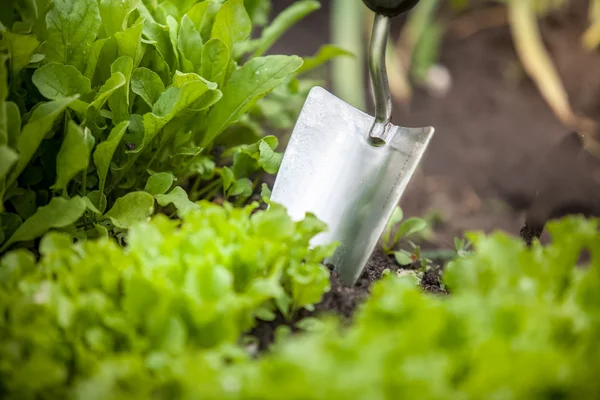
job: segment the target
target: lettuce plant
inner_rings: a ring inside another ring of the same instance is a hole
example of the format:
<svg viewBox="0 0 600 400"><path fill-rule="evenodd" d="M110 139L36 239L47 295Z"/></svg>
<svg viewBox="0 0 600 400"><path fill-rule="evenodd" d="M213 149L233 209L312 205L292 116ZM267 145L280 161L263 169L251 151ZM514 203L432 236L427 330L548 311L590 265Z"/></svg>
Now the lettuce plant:
<svg viewBox="0 0 600 400"><path fill-rule="evenodd" d="M332 253L330 247L308 248L309 240L325 228L313 215L294 223L283 208L274 205L267 211L254 212L256 204L242 208L202 202L199 208L191 211L181 220L171 220L160 213L149 222L137 224L131 228L126 248L120 247L114 239L106 238L81 242L73 246L70 237L54 231L44 237L40 247L41 259L37 264L33 255L22 248L5 254L0 263L0 397L5 398L69 398L75 390L89 393L81 398L116 397L110 382L123 373L129 377L122 387L135 393L151 393L161 385L148 381L138 388L138 376L156 373L156 379L169 368L171 359L178 360L188 354L202 354L216 350L220 356L245 353L233 347L253 325L256 317L271 314L284 304L280 311L288 313L320 301L322 295L329 287L329 272L320 262Z"/></svg>
<svg viewBox="0 0 600 400"><path fill-rule="evenodd" d="M215 188L242 203L251 196L258 182L251 180L258 171L276 172L281 158L275 136L265 137L261 127L288 127L312 81L301 81L300 76L343 51L330 49L304 61L298 56L265 55L273 43L294 23L319 7L318 1L298 1L267 25L270 2L266 0L26 0L3 0L0 11L0 175L0 252L17 242L34 240L50 229L64 230L83 238L118 232L153 214L159 195L181 200L186 193L177 189L186 184L194 200L211 196ZM251 37L255 27L263 27L260 37ZM224 162L216 156L224 153Z"/></svg>

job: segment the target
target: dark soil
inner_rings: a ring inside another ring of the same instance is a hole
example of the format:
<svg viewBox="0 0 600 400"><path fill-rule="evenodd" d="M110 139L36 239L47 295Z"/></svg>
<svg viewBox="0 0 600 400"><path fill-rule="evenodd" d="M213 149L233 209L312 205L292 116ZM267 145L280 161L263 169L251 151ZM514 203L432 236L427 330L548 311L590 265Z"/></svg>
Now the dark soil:
<svg viewBox="0 0 600 400"><path fill-rule="evenodd" d="M388 270L392 273L400 271L402 268L396 264L394 258L377 249L373 254L361 276L352 288L344 285L335 271L331 271L330 278L331 289L323 297L322 301L316 305L314 311L303 310L290 321L286 321L280 313L274 321L259 321L257 325L249 334L259 341L258 350L263 351L267 349L269 345L273 343L276 329L282 326L287 326L294 332L299 331L295 325L304 318L330 314L341 316L347 323L351 322L353 315L362 302L369 297L371 286L382 277L383 271ZM434 294L447 294L446 290L441 287L441 270L438 266L426 271L420 283L424 291Z"/></svg>

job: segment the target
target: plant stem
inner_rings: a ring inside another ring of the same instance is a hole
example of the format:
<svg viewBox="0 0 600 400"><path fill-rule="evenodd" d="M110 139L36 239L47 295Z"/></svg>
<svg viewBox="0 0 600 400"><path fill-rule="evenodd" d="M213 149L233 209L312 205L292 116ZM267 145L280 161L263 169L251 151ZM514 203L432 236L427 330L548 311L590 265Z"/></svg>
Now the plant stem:
<svg viewBox="0 0 600 400"><path fill-rule="evenodd" d="M560 77L554 66L550 56L544 46L539 29L533 3L531 0L510 0L508 4L509 17L511 29L517 52L526 71L535 82L542 95L560 121L568 127L573 127L575 119L565 90Z"/></svg>

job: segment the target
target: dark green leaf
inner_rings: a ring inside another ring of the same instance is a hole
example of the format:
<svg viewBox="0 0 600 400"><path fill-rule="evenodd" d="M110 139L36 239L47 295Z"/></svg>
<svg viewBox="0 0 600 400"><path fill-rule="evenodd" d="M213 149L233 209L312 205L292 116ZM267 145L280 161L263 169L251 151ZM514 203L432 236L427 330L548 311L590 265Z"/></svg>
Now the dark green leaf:
<svg viewBox="0 0 600 400"><path fill-rule="evenodd" d="M99 180L99 191L103 193L107 176L114 153L122 139L129 125L129 121L124 121L115 127L111 132L107 140L99 144L94 152L93 157L95 165L96 166Z"/></svg>
<svg viewBox="0 0 600 400"><path fill-rule="evenodd" d="M129 119L130 91L130 84L129 84L133 70L134 63L133 59L127 56L119 57L112 65L111 68L111 74L121 73L125 78L125 84L115 91L113 95L109 97L108 104L113 114L112 119L113 123L116 124Z"/></svg>
<svg viewBox="0 0 600 400"><path fill-rule="evenodd" d="M0 252L4 251L11 245L18 242L32 240L40 237L53 228L64 228L76 222L82 215L86 208L85 202L79 197L74 197L70 199L65 199L60 197L56 197L51 200L49 204L38 209L35 214L25 221L3 245Z"/></svg>
<svg viewBox="0 0 600 400"><path fill-rule="evenodd" d="M32 58L34 55L40 44L36 37L33 35L26 35L16 34L6 31L2 32L0 29L2 35L4 44L7 46L10 57L11 72L13 79L17 79L22 69L26 67L32 62Z"/></svg>

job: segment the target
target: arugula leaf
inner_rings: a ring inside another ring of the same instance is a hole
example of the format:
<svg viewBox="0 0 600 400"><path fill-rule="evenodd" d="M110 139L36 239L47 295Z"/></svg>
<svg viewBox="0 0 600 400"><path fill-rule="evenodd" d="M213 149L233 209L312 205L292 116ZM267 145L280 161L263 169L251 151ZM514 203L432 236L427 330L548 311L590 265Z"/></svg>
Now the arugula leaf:
<svg viewBox="0 0 600 400"><path fill-rule="evenodd" d="M58 228L64 228L74 223L79 219L86 209L86 205L82 198L77 196L70 199L66 199L59 197L55 197L51 199L48 205L39 208L31 217L24 221L9 239L0 248L1 253L14 243L32 240L40 237L51 229Z"/></svg>
<svg viewBox="0 0 600 400"><path fill-rule="evenodd" d="M203 46L201 60L201 70L200 75L209 81L214 82L221 88L224 84L230 59L230 52L225 43L216 37L210 40Z"/></svg>
<svg viewBox="0 0 600 400"><path fill-rule="evenodd" d="M34 55L40 44L37 38L33 35L25 35L17 34L7 31L3 31L0 29L4 43L7 47L10 57L11 72L13 79L17 79L21 71L31 63Z"/></svg>
<svg viewBox="0 0 600 400"><path fill-rule="evenodd" d="M100 39L94 42L91 47L89 52L86 66L84 74L91 82L93 80L96 73L97 65L102 53L104 46L109 40L108 38L103 38L105 39Z"/></svg>
<svg viewBox="0 0 600 400"><path fill-rule="evenodd" d="M251 22L244 6L243 0L228 0L220 9L216 15L212 29L211 38L221 39L229 49L233 54L234 45L247 39L251 32Z"/></svg>
<svg viewBox="0 0 600 400"><path fill-rule="evenodd" d="M178 39L178 49L181 53L182 64L185 72L198 72L202 64L203 46L203 42L200 33L196 30L192 21L187 15L184 15L181 22L181 26Z"/></svg>
<svg viewBox="0 0 600 400"><path fill-rule="evenodd" d="M174 181L174 177L172 173L165 172L162 172L151 175L148 179L144 190L153 195L161 195L167 192L171 187Z"/></svg>
<svg viewBox="0 0 600 400"><path fill-rule="evenodd" d="M334 45L323 45L314 56L310 57L305 57L304 62L297 72L297 74L304 74L311 71L329 61L337 57L341 56L345 56L354 57L354 53Z"/></svg>
<svg viewBox="0 0 600 400"><path fill-rule="evenodd" d="M91 92L91 83L89 79L81 74L81 72L71 65L65 65L57 63L50 63L41 67L35 71L32 77L33 82L43 96L51 100L57 100L78 95L81 96Z"/></svg>
<svg viewBox="0 0 600 400"><path fill-rule="evenodd" d="M118 198L112 208L106 213L104 217L109 218L116 227L124 229L128 229L137 224L144 221L147 221L154 211L154 198L150 194L143 192L132 192Z"/></svg>
<svg viewBox="0 0 600 400"><path fill-rule="evenodd" d="M135 10L141 2L141 0L99 0L99 9L105 33L107 37L113 36L115 33L120 32L126 29L127 20L130 14Z"/></svg>
<svg viewBox="0 0 600 400"><path fill-rule="evenodd" d="M129 125L129 121L124 121L114 127L107 139L99 144L93 154L93 159L97 170L99 181L99 192L103 193L110 166L114 153L121 141Z"/></svg>
<svg viewBox="0 0 600 400"><path fill-rule="evenodd" d="M94 100L89 104L87 112L90 119L94 119L98 111L103 107L110 97L118 90L122 87L126 85L127 79L122 73L117 71L118 72L113 73L110 79L106 81L104 85L100 89Z"/></svg>
<svg viewBox="0 0 600 400"><path fill-rule="evenodd" d="M11 185L23 171L32 158L47 133L51 130L53 125L57 118L61 116L67 107L76 100L76 97L70 97L41 104L33 113L29 121L23 128L18 140L18 144L19 158L13 170L9 175L7 182L7 186Z"/></svg>
<svg viewBox="0 0 600 400"><path fill-rule="evenodd" d="M9 94L8 81L8 72L6 67L7 57L0 53L0 145L5 145L9 143L8 121L7 104L6 100L7 100ZM1 194L1 187L0 192Z"/></svg>
<svg viewBox="0 0 600 400"><path fill-rule="evenodd" d="M151 108L155 104L161 95L161 94L165 92L165 87L160 77L154 72L146 68L138 68L133 73L131 80L131 88L133 92L141 97L147 105L148 104Z"/></svg>
<svg viewBox="0 0 600 400"><path fill-rule="evenodd" d="M46 14L47 34L47 39L44 47L47 61L71 65L83 72L90 49L95 39L101 24L101 19L97 0L52 0L50 11Z"/></svg>
<svg viewBox="0 0 600 400"><path fill-rule="evenodd" d="M56 182L52 188L56 190L66 189L67 185L73 178L76 174L87 169L91 153L95 143L95 140L89 129L80 127L73 121L68 122L66 134L57 157L56 167L57 169L57 175Z"/></svg>
<svg viewBox="0 0 600 400"><path fill-rule="evenodd" d="M294 72L302 65L302 59L296 56L286 56L275 55L252 59L234 72L223 91L223 97L212 109L208 115L208 127L201 146L205 147L210 143L229 126L238 121L242 114L248 110L257 100L267 94Z"/></svg>
<svg viewBox="0 0 600 400"><path fill-rule="evenodd" d="M109 107L113 113L112 118L114 125L129 119L130 91L130 84L131 76L133 71L134 63L133 59L127 56L124 56L119 58L112 64L111 69L112 74L119 72L125 77L125 81L124 85L116 90L113 95L109 97L108 102Z"/></svg>
<svg viewBox="0 0 600 400"><path fill-rule="evenodd" d="M199 100L211 92L214 94L219 92L216 84L208 82L203 79L188 81L181 88L173 87L169 88L162 94L154 105L152 113L145 114L143 118L145 131L145 142L151 141L157 133L182 111L193 105Z"/></svg>
<svg viewBox="0 0 600 400"><path fill-rule="evenodd" d="M5 145L0 145L0 189L2 186L2 182L9 172L12 167L18 160L19 156L14 150L9 147Z"/></svg>
<svg viewBox="0 0 600 400"><path fill-rule="evenodd" d="M168 29L168 34L171 46L170 49L174 55L174 62L171 69L179 69L181 63L180 61L180 57L178 49L179 25L176 19L169 15L168 15L166 20Z"/></svg>
<svg viewBox="0 0 600 400"><path fill-rule="evenodd" d="M276 174L279 168L282 161L283 155L275 152L273 148L263 140L261 140L259 147L261 164L266 173L272 174Z"/></svg>
<svg viewBox="0 0 600 400"><path fill-rule="evenodd" d="M160 205L164 207L169 204L173 204L177 210L180 217L184 217L192 211L200 209L200 205L189 200L187 193L180 187L176 186L169 194L159 194L155 195L156 200Z"/></svg>
<svg viewBox="0 0 600 400"><path fill-rule="evenodd" d="M116 42L119 56L125 56L129 57L133 60L135 69L139 66L145 52L145 45L142 41L142 36L144 24L142 19L131 27L120 32L115 33L114 37Z"/></svg>
<svg viewBox="0 0 600 400"><path fill-rule="evenodd" d="M311 13L319 9L320 7L320 2L313 0L303 0L301 1L295 2L277 16L273 22L265 29L257 43L257 48L252 57L260 57L289 29L299 21Z"/></svg>

